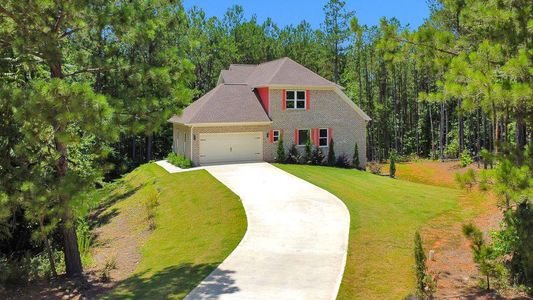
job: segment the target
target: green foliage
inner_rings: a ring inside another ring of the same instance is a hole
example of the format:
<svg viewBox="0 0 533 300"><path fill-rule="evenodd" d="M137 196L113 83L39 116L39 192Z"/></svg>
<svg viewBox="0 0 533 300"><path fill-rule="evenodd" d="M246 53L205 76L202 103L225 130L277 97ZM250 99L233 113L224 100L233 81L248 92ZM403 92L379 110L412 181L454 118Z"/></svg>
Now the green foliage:
<svg viewBox="0 0 533 300"><path fill-rule="evenodd" d="M462 167L466 167L473 163L473 159L468 150L465 149L460 155L460 166Z"/></svg>
<svg viewBox="0 0 533 300"><path fill-rule="evenodd" d="M325 159L325 155L323 154L322 150L319 146L315 146L312 153L311 164L314 165L321 165L323 164Z"/></svg>
<svg viewBox="0 0 533 300"><path fill-rule="evenodd" d="M154 230L156 227L155 219L158 205L159 205L159 199L160 191L157 190L154 184L150 184L146 189L146 195L143 200L143 204L146 214L146 219L149 225L149 230Z"/></svg>
<svg viewBox="0 0 533 300"><path fill-rule="evenodd" d="M334 142L333 138L331 138L329 144L327 158L327 164L330 166L334 166L336 162L336 157L334 149Z"/></svg>
<svg viewBox="0 0 533 300"><path fill-rule="evenodd" d="M275 161L278 163L284 163L286 159L285 154L285 150L283 140L283 135L280 135L277 146L276 151L276 156Z"/></svg>
<svg viewBox="0 0 533 300"><path fill-rule="evenodd" d="M166 160L173 165L183 169L191 168L192 166L192 161L188 159L181 155L174 153L176 152L172 152L167 155Z"/></svg>
<svg viewBox="0 0 533 300"><path fill-rule="evenodd" d="M305 151L303 158L305 164L311 164L311 163L313 156L313 150L310 138L308 138L304 147L304 151Z"/></svg>
<svg viewBox="0 0 533 300"><path fill-rule="evenodd" d="M352 161L355 168L359 169L361 168L360 163L359 154L358 145L356 141L354 148L354 153Z"/></svg>
<svg viewBox="0 0 533 300"><path fill-rule="evenodd" d="M301 162L302 158L298 150L297 146L293 143L289 149L285 162L291 164L297 164Z"/></svg>
<svg viewBox="0 0 533 300"><path fill-rule="evenodd" d="M94 239L94 236L89 225L89 222L84 218L79 218L77 224L76 229L78 248L79 249L83 266L88 267L91 265L92 260L91 253L91 249L92 243Z"/></svg>
<svg viewBox="0 0 533 300"><path fill-rule="evenodd" d="M395 160L396 162L396 153L394 150L390 152L390 156L389 158L390 162L389 167L389 177L394 178L395 178L396 170L396 165Z"/></svg>
<svg viewBox="0 0 533 300"><path fill-rule="evenodd" d="M104 282L108 282L110 279L110 272L113 270L117 269L117 261L116 256L111 256L113 257L107 257L105 261L104 266L100 272L100 279Z"/></svg>
<svg viewBox="0 0 533 300"><path fill-rule="evenodd" d="M456 173L454 177L460 188L463 189L465 188L469 190L473 187L477 180L476 172L472 169L468 169L467 171L462 174L460 173Z"/></svg>
<svg viewBox="0 0 533 300"><path fill-rule="evenodd" d="M465 224L462 229L463 233L470 241L475 263L476 263L481 274L485 276L485 282L487 291L491 289L491 278L500 278L503 273L504 268L500 262L498 261L496 253L492 245L486 243L483 237L483 233L473 224Z"/></svg>
<svg viewBox="0 0 533 300"><path fill-rule="evenodd" d="M435 291L436 287L436 282L434 278L428 274L426 263L426 258L425 251L422 244L422 240L419 232L417 231L415 232L414 245L415 269L416 279L416 289L415 293L419 298L426 299L431 299Z"/></svg>
<svg viewBox="0 0 533 300"><path fill-rule="evenodd" d="M487 168L489 165L492 169L493 168L494 162L494 156L491 152L486 149L482 149L479 154L483 162L484 169L488 169Z"/></svg>
<svg viewBox="0 0 533 300"><path fill-rule="evenodd" d="M483 191L485 191L489 190L491 183L491 177L488 171L489 170L482 170L478 173L479 175L479 189Z"/></svg>
<svg viewBox="0 0 533 300"><path fill-rule="evenodd" d="M344 153L341 153L337 158L335 164L336 167L343 168L350 168L351 166L349 159Z"/></svg>
<svg viewBox="0 0 533 300"><path fill-rule="evenodd" d="M28 282L45 279L52 279L52 272L50 262L45 252L42 252L31 256L27 251L21 258L16 259L0 256L0 276L0 284L4 286L11 285L27 284ZM61 251L52 251L56 267L59 272L64 272L65 266Z"/></svg>

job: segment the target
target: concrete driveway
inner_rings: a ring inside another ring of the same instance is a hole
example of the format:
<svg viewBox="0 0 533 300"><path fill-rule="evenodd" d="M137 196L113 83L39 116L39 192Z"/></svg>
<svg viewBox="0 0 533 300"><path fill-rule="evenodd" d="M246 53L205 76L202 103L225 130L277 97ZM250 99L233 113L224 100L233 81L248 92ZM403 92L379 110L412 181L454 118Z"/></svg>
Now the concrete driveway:
<svg viewBox="0 0 533 300"><path fill-rule="evenodd" d="M347 249L350 217L348 211L343 202L329 192L285 172L267 163L250 163L204 167L216 178L240 196L247 215L248 229L242 241L223 263L206 278L188 295L185 299L335 299L339 288L345 265Z"/></svg>

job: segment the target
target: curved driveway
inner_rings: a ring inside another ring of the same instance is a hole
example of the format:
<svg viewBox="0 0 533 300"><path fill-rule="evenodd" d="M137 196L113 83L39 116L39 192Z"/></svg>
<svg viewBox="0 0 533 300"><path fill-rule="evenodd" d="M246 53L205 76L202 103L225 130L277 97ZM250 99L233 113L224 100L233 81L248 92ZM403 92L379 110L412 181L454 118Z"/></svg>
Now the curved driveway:
<svg viewBox="0 0 533 300"><path fill-rule="evenodd" d="M187 299L335 299L337 294L344 269L346 258L350 217L344 203L332 194L320 188L266 163L249 163L204 167L216 178L240 196L247 215L248 225L247 231L242 241L228 257L185 298Z"/></svg>

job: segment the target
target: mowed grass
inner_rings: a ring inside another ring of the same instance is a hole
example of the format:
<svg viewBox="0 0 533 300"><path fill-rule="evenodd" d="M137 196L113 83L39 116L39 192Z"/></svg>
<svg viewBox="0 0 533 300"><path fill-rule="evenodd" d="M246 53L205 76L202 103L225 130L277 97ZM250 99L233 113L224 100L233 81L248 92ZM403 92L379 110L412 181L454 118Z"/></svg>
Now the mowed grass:
<svg viewBox="0 0 533 300"><path fill-rule="evenodd" d="M360 171L326 167L295 165L275 165L286 171L331 192L344 201L350 212L351 218L348 257L338 299L401 299L413 292L415 279L414 270L413 245L414 232L428 226L436 219L442 225L459 221L466 216L459 204L460 190L450 188L427 185L375 175Z"/></svg>
<svg viewBox="0 0 533 300"><path fill-rule="evenodd" d="M141 248L142 258L133 275L118 284L117 288L104 298L111 299L182 299L206 276L224 260L238 244L244 235L247 226L245 213L239 198L226 187L204 170L173 174L169 174L156 164L145 164L126 176L116 189L124 192L121 202L116 202L110 209L116 208L120 214L125 208L154 195L154 189L159 193L155 219L155 229L148 234ZM146 227L144 212L138 210L139 227Z"/></svg>

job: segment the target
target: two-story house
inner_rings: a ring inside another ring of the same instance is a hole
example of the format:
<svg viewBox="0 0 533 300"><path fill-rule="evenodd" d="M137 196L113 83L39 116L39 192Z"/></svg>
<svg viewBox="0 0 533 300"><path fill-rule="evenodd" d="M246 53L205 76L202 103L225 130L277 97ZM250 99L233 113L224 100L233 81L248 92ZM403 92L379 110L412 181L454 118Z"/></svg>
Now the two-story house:
<svg viewBox="0 0 533 300"><path fill-rule="evenodd" d="M341 86L327 80L289 58L283 58L257 65L247 65L233 64L221 73L216 87L184 109L181 115L172 117L169 122L173 123L173 151L190 159L196 165L228 162L251 161L274 161L278 141L282 135L284 144L287 150L293 143L300 147L301 154L308 139L315 145L319 146L327 156L329 142L334 139L334 150L337 155L344 154L351 160L356 142L358 146L361 165L366 164L366 126L370 118L350 99L346 96Z"/></svg>

